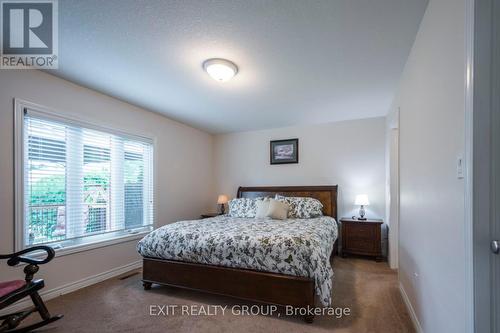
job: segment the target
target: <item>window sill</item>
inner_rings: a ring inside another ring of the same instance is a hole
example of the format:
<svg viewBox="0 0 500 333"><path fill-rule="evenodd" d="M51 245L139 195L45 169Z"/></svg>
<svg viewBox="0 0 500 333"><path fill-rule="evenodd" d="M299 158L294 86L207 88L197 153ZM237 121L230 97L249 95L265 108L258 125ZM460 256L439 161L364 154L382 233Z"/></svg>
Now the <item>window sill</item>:
<svg viewBox="0 0 500 333"><path fill-rule="evenodd" d="M128 242L136 240L142 238L146 235L152 231L152 227L151 230L142 230L139 232L133 233L117 236L113 238L104 240L97 240L80 244L62 247L53 247L56 253L56 257L62 257L64 256L92 250L100 248ZM28 256L37 259L42 258L46 255L44 251L40 252L36 252ZM49 246L51 245L47 244Z"/></svg>

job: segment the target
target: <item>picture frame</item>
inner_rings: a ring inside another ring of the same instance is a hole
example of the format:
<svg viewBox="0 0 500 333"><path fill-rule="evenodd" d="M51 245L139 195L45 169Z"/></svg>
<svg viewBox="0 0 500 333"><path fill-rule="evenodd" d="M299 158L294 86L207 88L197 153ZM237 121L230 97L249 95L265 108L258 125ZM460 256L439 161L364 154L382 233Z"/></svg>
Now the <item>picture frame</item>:
<svg viewBox="0 0 500 333"><path fill-rule="evenodd" d="M270 165L283 164L297 164L299 161L299 138L294 138L292 139L278 140L274 140L270 141Z"/></svg>

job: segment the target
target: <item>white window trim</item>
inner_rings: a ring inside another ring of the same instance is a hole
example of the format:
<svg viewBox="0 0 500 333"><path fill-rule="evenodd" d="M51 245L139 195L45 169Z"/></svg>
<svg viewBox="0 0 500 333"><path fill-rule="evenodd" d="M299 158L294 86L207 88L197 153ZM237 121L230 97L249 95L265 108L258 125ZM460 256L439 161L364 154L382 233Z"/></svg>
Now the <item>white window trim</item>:
<svg viewBox="0 0 500 333"><path fill-rule="evenodd" d="M24 110L29 109L38 113L47 119L62 120L67 123L85 127L91 129L102 131L145 142L150 142L153 146L153 211L154 211L152 228L154 229L157 224L157 195L156 190L157 178L156 137L140 134L129 134L135 131L119 129L105 126L96 125L89 121L77 118L72 116L68 117L62 113L47 107L31 102L17 98L14 98L14 180L15 178L14 196L15 202L14 251L19 251L25 248L23 231L24 221L24 125ZM133 230L128 230L116 232L116 236L112 238L100 239L102 235L96 235L95 239L80 245L69 246L62 248L55 248L56 256L62 256L127 242L139 239L151 231L145 229L149 227L140 227Z"/></svg>

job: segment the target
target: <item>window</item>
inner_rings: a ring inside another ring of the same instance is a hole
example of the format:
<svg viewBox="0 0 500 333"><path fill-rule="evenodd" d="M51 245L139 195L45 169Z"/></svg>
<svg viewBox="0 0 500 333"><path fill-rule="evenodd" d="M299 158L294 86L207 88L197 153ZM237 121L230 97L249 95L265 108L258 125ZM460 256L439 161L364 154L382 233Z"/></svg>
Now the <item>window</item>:
<svg viewBox="0 0 500 333"><path fill-rule="evenodd" d="M16 168L22 176L16 178L18 182L17 189L23 193L16 198L22 198L22 209L18 209L17 242L19 249L34 245L47 244L61 251L124 238L129 238L139 233L151 231L153 223L153 150L152 140L104 129L99 127L65 119L40 110L33 106L27 107L15 101L19 113L16 117L16 129L19 137L17 145L17 162L23 165Z"/></svg>

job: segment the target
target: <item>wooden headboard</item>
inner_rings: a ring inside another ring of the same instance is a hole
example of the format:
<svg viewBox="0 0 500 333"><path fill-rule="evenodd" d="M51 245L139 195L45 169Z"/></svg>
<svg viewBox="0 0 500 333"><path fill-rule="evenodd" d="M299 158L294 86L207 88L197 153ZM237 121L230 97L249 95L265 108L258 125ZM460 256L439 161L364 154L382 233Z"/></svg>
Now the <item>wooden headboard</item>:
<svg viewBox="0 0 500 333"><path fill-rule="evenodd" d="M323 214L330 216L337 220L337 185L332 186L277 186L269 187L265 186L259 187L239 187L237 195L238 198L273 197L277 194L285 196L310 197L317 199L323 204Z"/></svg>

